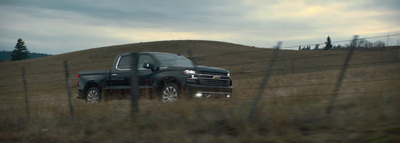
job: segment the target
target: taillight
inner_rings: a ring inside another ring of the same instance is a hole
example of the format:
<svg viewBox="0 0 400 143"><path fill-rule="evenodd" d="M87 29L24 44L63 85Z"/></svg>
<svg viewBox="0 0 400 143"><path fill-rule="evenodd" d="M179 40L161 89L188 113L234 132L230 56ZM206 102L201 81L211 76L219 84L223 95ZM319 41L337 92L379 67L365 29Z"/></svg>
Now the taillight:
<svg viewBox="0 0 400 143"><path fill-rule="evenodd" d="M80 74L77 75L78 79L77 82L77 86L79 86L79 82Z"/></svg>

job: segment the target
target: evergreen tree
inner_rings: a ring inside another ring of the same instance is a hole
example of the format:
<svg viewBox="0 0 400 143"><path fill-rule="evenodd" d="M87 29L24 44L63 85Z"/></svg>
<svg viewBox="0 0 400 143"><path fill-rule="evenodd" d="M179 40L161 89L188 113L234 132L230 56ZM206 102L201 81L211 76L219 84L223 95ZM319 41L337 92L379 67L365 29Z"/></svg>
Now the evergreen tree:
<svg viewBox="0 0 400 143"><path fill-rule="evenodd" d="M17 43L14 50L13 50L11 55L12 59L10 60L14 61L28 59L29 56L28 56L30 52L29 51L26 47L24 41L22 39L18 39Z"/></svg>
<svg viewBox="0 0 400 143"><path fill-rule="evenodd" d="M326 45L324 49L327 50L328 50L332 49L332 45L330 37L328 35L327 39L327 42L325 42Z"/></svg>

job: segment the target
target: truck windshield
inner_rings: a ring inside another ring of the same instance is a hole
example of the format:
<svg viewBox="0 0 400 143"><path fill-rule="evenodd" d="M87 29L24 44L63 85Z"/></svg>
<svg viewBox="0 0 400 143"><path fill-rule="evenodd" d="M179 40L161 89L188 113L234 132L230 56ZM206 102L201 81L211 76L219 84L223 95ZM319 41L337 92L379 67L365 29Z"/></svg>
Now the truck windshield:
<svg viewBox="0 0 400 143"><path fill-rule="evenodd" d="M194 63L186 57L173 54L156 54L157 59L160 61L162 67L163 66L173 66L190 67L194 67Z"/></svg>

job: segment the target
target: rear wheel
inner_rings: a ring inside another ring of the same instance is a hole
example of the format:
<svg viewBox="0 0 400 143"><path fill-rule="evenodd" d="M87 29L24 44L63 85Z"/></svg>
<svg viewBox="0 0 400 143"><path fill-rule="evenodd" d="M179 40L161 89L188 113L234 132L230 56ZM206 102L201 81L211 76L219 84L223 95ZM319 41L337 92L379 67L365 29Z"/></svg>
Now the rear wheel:
<svg viewBox="0 0 400 143"><path fill-rule="evenodd" d="M86 102L89 103L96 103L100 101L100 97L101 95L100 90L96 87L92 87L87 91L86 96Z"/></svg>
<svg viewBox="0 0 400 143"><path fill-rule="evenodd" d="M170 83L166 85L165 85L161 91L161 98L163 102L175 102L180 96L180 90L176 84L174 83Z"/></svg>

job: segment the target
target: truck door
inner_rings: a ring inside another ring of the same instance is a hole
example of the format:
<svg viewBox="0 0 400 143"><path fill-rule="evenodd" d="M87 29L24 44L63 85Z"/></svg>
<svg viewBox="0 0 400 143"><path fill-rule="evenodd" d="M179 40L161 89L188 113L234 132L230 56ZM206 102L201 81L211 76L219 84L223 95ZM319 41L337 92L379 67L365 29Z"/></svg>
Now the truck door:
<svg viewBox="0 0 400 143"><path fill-rule="evenodd" d="M117 90L121 89L122 90L126 89L130 89L130 55L123 55L119 57L118 56L117 63L116 62L115 67L112 68L110 74L109 89L112 90Z"/></svg>
<svg viewBox="0 0 400 143"><path fill-rule="evenodd" d="M110 89L112 94L116 92L122 95L130 93L130 80L131 72L130 68L131 64L130 63L131 59L129 54L125 55L123 55L119 57L118 58L114 68L113 67L110 73L109 89ZM154 60L150 55L146 54L139 54L138 65L137 64L138 68L137 67L139 78L139 88L143 90L150 89L152 88L151 74L154 72L151 69L143 68L143 64L155 64Z"/></svg>
<svg viewBox="0 0 400 143"><path fill-rule="evenodd" d="M147 54L142 54L144 55L140 55L138 61L138 65L139 83L140 88L148 89L152 88L151 74L153 73L152 69L148 69L143 67L144 64L151 64L155 65L154 59L149 55Z"/></svg>

